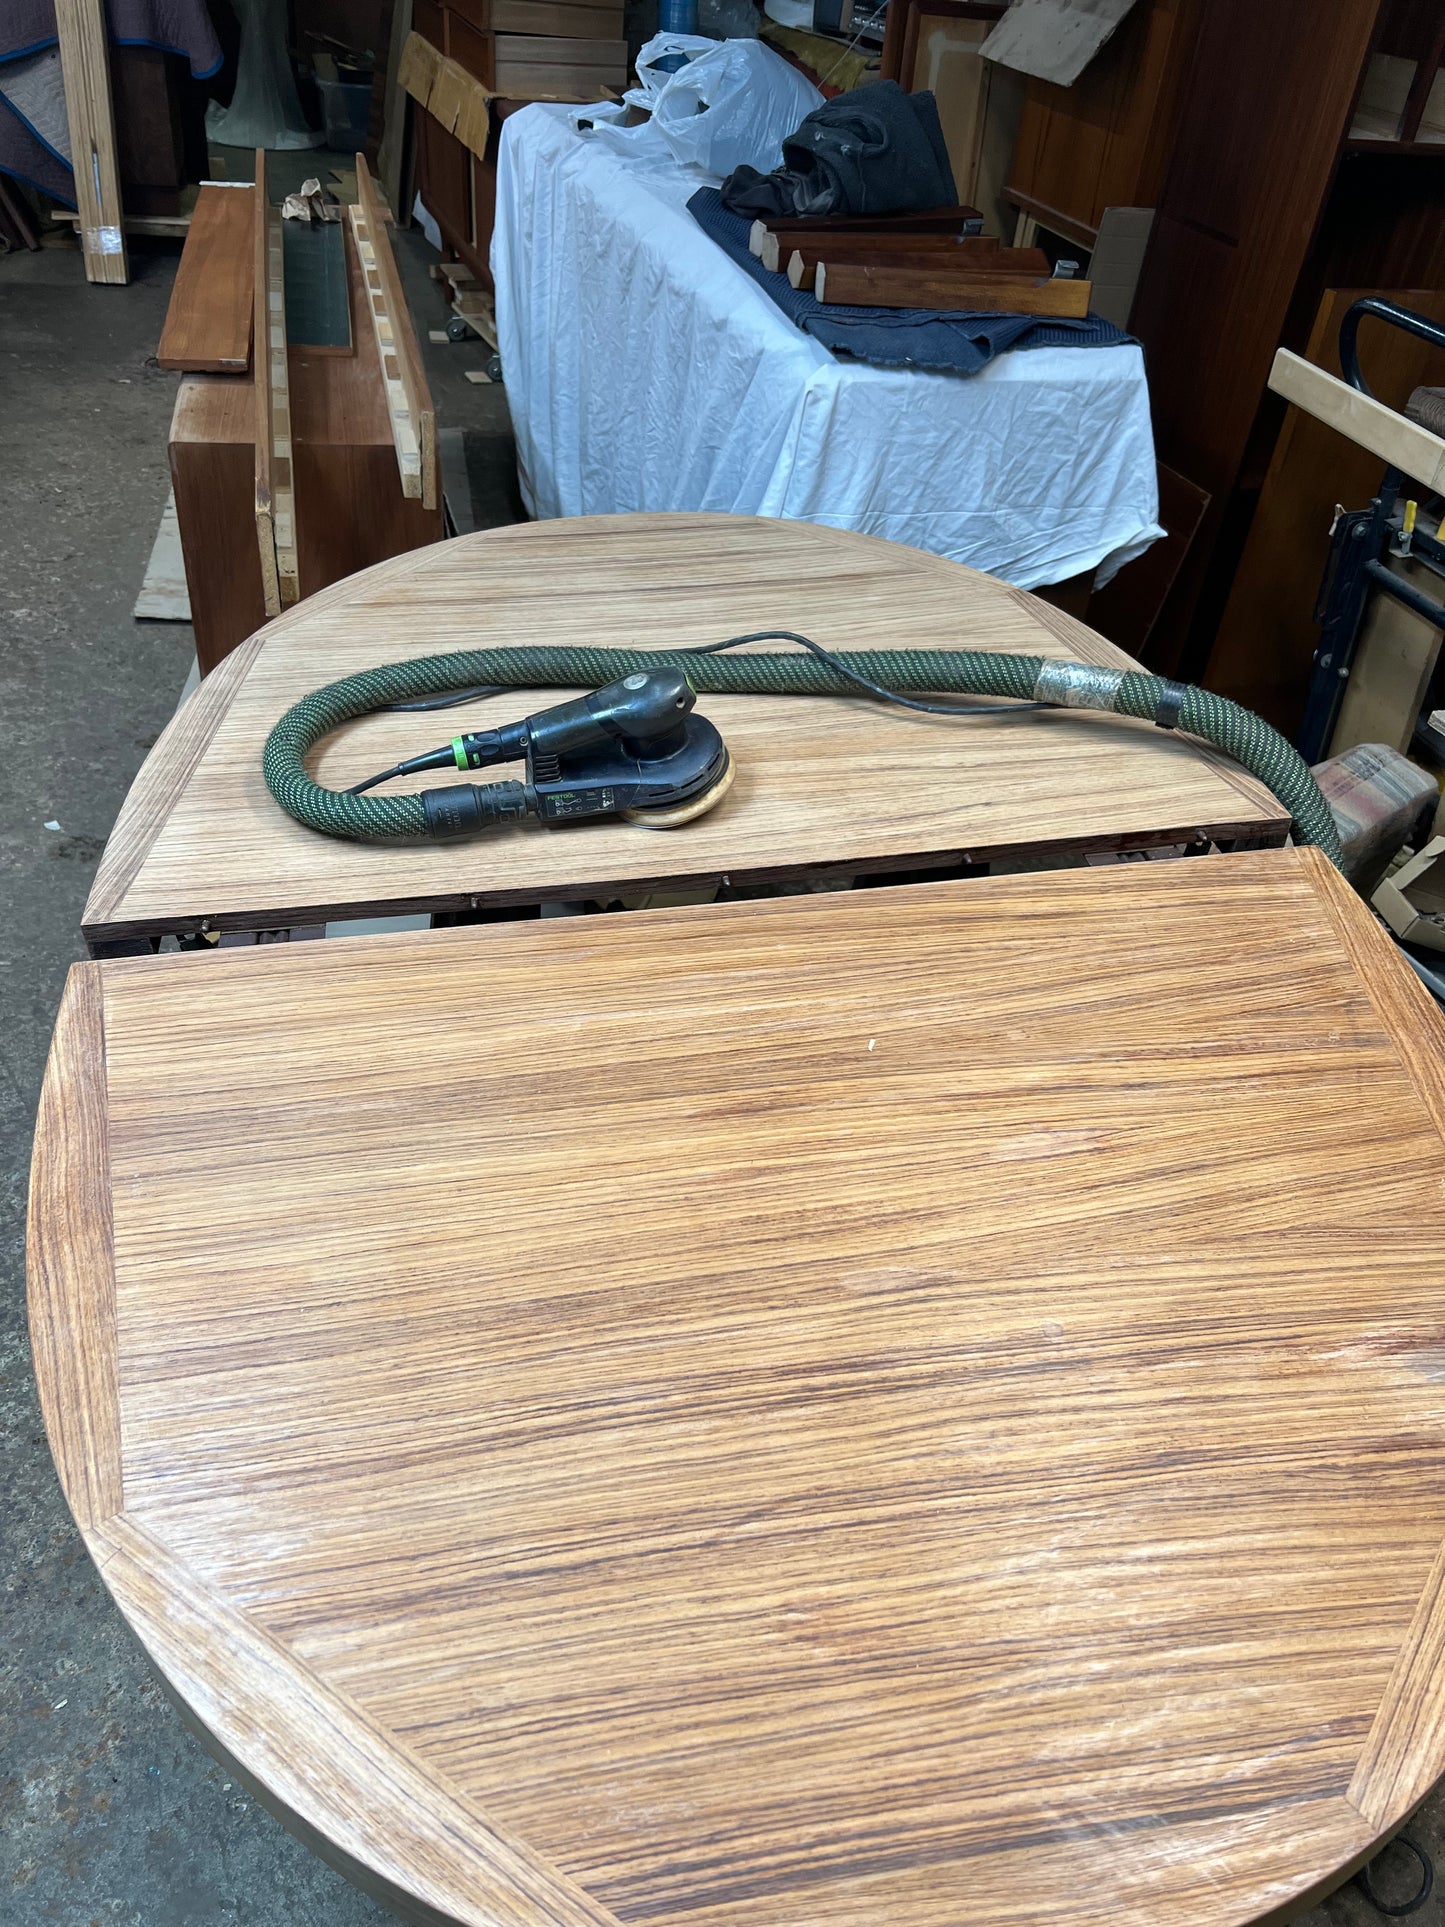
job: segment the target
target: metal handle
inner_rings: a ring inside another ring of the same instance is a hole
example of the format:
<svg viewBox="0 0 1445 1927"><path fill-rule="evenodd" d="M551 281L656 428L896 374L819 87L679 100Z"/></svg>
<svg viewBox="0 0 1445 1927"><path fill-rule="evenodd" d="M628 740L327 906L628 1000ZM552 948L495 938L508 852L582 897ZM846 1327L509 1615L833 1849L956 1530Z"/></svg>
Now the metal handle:
<svg viewBox="0 0 1445 1927"><path fill-rule="evenodd" d="M1357 342L1360 319L1369 314L1437 346L1445 347L1445 327L1380 297L1367 296L1352 304L1341 322L1339 334L1339 357L1344 380L1357 391L1374 398L1360 371Z"/></svg>

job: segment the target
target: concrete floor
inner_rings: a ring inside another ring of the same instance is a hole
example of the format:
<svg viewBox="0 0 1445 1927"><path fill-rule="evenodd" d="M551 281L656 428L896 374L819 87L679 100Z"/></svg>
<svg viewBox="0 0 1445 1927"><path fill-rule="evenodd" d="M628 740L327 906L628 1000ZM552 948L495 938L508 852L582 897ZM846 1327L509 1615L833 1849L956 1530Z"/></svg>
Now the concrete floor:
<svg viewBox="0 0 1445 1927"><path fill-rule="evenodd" d="M0 934L0 1586L0 1927L222 1927L360 1927L392 1918L295 1843L226 1776L182 1728L92 1570L60 1500L31 1381L23 1309L24 1202L32 1123L51 1027L97 857L130 781L174 707L192 652L188 627L135 622L130 615L167 492L166 437L176 379L151 365L175 266L176 251L136 249L129 289L88 288L74 251L0 257L0 706L6 751L0 762L0 851L6 912ZM479 526L517 517L505 396L462 377L486 357L480 343L435 349L424 338L445 319L420 236L403 235L400 248L442 423L470 427ZM1308 1927L1362 1927L1381 1918L1351 1885L1307 1917ZM1445 1803L1437 1790L1409 1831L1440 1857ZM1402 1859L1380 1864L1387 1899L1408 1894L1414 1870ZM1422 1927L1445 1927L1439 1895L1412 1918Z"/></svg>

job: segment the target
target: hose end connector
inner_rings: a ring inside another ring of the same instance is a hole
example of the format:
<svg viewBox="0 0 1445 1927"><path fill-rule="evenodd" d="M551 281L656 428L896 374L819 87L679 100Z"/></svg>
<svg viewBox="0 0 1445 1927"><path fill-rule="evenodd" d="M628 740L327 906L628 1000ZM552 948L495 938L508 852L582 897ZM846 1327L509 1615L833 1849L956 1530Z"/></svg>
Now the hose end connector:
<svg viewBox="0 0 1445 1927"><path fill-rule="evenodd" d="M526 786L518 781L481 785L463 784L421 792L427 836L446 839L468 835L496 821L527 816L531 805Z"/></svg>

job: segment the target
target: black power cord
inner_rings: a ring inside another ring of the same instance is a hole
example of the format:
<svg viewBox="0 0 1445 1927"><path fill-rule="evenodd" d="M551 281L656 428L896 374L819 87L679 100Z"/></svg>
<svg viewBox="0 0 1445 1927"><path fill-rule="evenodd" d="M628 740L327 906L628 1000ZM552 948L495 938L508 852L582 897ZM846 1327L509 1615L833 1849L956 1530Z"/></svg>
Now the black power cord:
<svg viewBox="0 0 1445 1927"><path fill-rule="evenodd" d="M1434 1870L1431 1858L1420 1846L1403 1834L1399 1834L1372 1860L1363 1867L1356 1877L1358 1885L1372 1906L1381 1914L1390 1918L1401 1918L1419 1912L1433 1892ZM1393 1847L1403 1848L1415 1858L1420 1870L1419 1885L1414 1895L1401 1905L1390 1905L1380 1899L1373 1885L1372 1873L1376 1864Z"/></svg>
<svg viewBox="0 0 1445 1927"><path fill-rule="evenodd" d="M1053 706L1042 702L1014 701L999 703L980 703L964 698L952 703L911 698L875 683L824 646L797 632L763 630L680 651L679 655L712 655L755 642L784 641L799 645L866 694L890 704L918 712L960 717L1033 711ZM506 692L498 685L477 685L431 698L386 704L373 713L427 712L443 710ZM349 788L344 794L360 795L393 778L413 773L410 763L402 763L380 772Z"/></svg>

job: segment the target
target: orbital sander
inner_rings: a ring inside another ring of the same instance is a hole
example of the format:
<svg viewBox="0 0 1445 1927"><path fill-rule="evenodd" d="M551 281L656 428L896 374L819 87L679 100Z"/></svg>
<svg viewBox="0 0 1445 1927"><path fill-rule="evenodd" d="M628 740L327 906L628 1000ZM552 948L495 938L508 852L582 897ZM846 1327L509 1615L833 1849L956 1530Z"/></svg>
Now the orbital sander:
<svg viewBox="0 0 1445 1927"><path fill-rule="evenodd" d="M456 735L447 746L403 761L345 792L356 797L393 778L447 767L468 771L521 760L525 780L453 785L420 792L426 836L442 839L464 836L493 823L534 815L549 826L612 815L649 827L675 828L715 806L732 782L733 767L716 726L695 712L696 695L679 667L668 665L624 676L583 697L547 708L503 727Z"/></svg>

